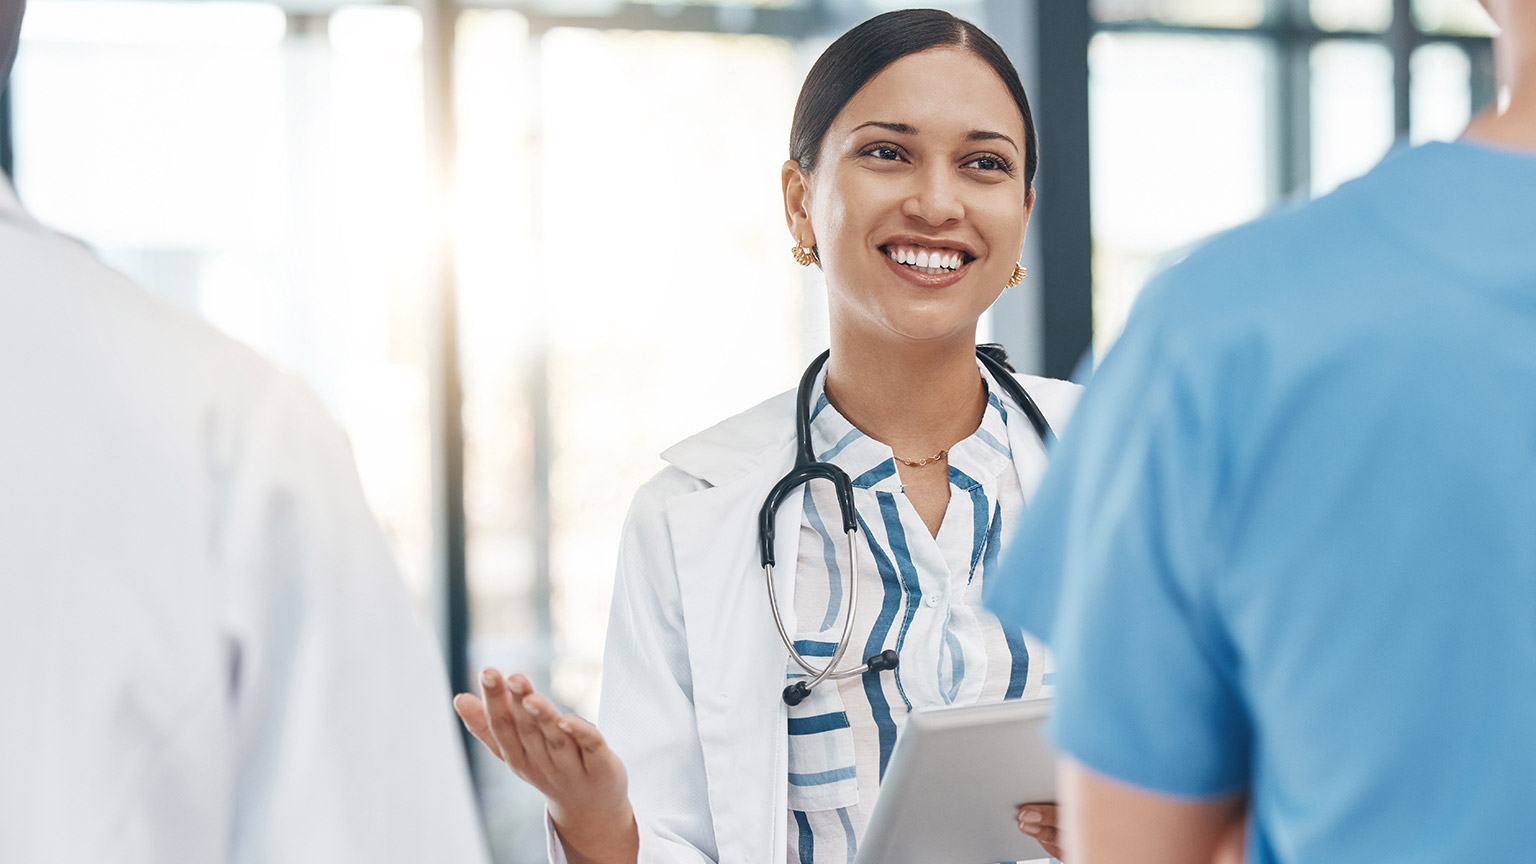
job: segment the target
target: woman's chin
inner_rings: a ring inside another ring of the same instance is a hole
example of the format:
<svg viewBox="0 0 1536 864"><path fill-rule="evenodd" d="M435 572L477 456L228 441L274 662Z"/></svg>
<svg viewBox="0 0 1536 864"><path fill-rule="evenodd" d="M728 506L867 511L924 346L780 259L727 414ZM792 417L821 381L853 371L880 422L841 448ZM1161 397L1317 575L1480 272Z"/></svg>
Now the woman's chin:
<svg viewBox="0 0 1536 864"><path fill-rule="evenodd" d="M898 309L886 310L880 321L884 335L909 343L936 345L948 342L966 343L974 339L980 315L949 308L928 308L924 309Z"/></svg>
<svg viewBox="0 0 1536 864"><path fill-rule="evenodd" d="M933 345L950 341L963 342L974 338L979 318L996 298L992 296L973 296L979 292L953 290L913 294L904 284L891 286L880 284L879 289L859 296L834 294L830 299L834 330L855 338L875 342L897 342L910 345Z"/></svg>

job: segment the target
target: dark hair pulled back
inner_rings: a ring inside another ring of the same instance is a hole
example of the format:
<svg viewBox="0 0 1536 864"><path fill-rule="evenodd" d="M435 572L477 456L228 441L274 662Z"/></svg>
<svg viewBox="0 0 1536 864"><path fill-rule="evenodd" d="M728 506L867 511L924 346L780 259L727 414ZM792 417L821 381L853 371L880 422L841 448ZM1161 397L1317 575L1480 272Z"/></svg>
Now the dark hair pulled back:
<svg viewBox="0 0 1536 864"><path fill-rule="evenodd" d="M992 66L1016 102L1025 127L1024 172L1026 188L1031 187L1038 163L1036 134L1028 99L1016 70L999 44L975 25L944 11L927 8L886 12L862 23L835 40L813 65L801 89L795 109L790 138L790 157L807 173L814 170L824 137L839 112L868 81L894 62L906 56L934 48L950 46L967 49Z"/></svg>

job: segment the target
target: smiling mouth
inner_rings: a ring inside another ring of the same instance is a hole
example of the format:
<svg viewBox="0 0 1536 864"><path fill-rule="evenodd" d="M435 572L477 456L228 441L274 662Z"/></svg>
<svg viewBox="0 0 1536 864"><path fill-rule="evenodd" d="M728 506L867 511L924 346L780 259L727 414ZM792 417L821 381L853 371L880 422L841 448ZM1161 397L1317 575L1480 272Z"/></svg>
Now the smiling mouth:
<svg viewBox="0 0 1536 864"><path fill-rule="evenodd" d="M903 266L927 275L941 275L955 272L974 260L972 256L956 250L932 248L912 245L888 245L881 248L882 252L893 261Z"/></svg>

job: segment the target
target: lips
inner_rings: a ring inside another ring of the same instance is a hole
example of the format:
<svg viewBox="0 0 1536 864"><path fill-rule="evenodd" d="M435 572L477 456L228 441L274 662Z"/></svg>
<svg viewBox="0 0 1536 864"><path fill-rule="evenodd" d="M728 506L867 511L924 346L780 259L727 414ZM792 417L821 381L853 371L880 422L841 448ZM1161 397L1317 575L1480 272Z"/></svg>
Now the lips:
<svg viewBox="0 0 1536 864"><path fill-rule="evenodd" d="M966 271L975 256L962 249L907 241L889 243L880 247L890 267L906 280L923 287L934 288L944 287L958 281Z"/></svg>
<svg viewBox="0 0 1536 864"><path fill-rule="evenodd" d="M879 247L886 258L905 269L928 275L943 275L961 270L976 257L973 251L963 243L948 241L938 241L916 236L894 238Z"/></svg>

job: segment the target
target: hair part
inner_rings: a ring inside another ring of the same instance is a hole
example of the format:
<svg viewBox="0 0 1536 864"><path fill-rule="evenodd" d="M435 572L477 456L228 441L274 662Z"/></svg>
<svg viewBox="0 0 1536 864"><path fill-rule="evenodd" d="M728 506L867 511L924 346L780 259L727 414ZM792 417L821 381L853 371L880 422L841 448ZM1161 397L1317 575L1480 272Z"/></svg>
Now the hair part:
<svg viewBox="0 0 1536 864"><path fill-rule="evenodd" d="M1031 189L1038 162L1036 133L1028 100L1017 71L999 44L974 24L942 10L912 9L884 13L861 23L834 41L813 65L801 89L794 112L790 138L790 156L807 175L815 169L823 140L836 117L859 90L889 65L907 56L935 48L952 47L970 51L993 68L1015 101L1023 122L1025 137L1023 147L1025 187Z"/></svg>

